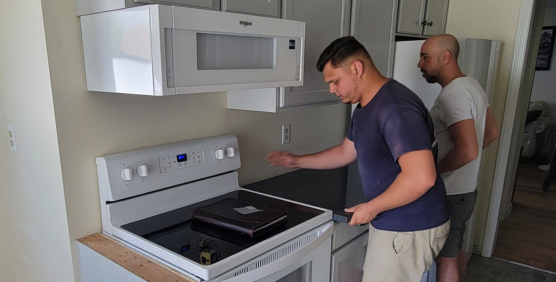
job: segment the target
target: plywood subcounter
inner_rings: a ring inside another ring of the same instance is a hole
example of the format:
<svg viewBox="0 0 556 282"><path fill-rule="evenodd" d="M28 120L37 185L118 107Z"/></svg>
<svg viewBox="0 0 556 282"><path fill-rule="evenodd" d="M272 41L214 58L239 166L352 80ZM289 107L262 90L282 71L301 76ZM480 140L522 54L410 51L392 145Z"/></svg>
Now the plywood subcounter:
<svg viewBox="0 0 556 282"><path fill-rule="evenodd" d="M193 282L196 281L137 252L134 250L100 233L98 233L76 240L94 252L90 252L86 249L80 248L80 253L81 275L83 280L88 281L87 276L96 277L95 280L100 276L107 278L110 275L118 275L118 277L133 276L137 277L136 281ZM116 277L112 277L109 281L116 281Z"/></svg>

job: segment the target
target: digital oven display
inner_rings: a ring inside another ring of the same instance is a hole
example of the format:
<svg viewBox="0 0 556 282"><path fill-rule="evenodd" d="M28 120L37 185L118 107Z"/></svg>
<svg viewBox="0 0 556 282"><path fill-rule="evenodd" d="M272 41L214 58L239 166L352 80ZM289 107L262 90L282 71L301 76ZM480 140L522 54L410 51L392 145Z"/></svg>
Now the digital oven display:
<svg viewBox="0 0 556 282"><path fill-rule="evenodd" d="M177 161L178 163L187 161L187 155L185 154L180 154L182 155L177 155Z"/></svg>

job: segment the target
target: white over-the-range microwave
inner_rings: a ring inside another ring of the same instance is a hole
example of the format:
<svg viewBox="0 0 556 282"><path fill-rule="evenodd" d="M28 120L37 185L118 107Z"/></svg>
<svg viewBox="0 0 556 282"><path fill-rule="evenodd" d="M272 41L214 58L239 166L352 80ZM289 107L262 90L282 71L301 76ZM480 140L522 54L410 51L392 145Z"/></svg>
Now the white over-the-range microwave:
<svg viewBox="0 0 556 282"><path fill-rule="evenodd" d="M169 95L279 87L303 86L305 23L296 21L174 6L156 5L146 5L137 7L80 16L87 85L87 90L92 91L162 96Z"/></svg>

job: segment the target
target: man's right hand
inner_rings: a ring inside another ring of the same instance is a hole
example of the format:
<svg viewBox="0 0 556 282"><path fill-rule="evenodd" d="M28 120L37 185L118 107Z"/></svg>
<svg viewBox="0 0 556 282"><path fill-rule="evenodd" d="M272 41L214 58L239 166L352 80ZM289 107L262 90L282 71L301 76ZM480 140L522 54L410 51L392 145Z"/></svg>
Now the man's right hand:
<svg viewBox="0 0 556 282"><path fill-rule="evenodd" d="M278 151L272 152L267 155L266 160L272 165L277 166L281 166L289 168L318 169L333 169L347 165L355 160L357 156L357 153L354 144L348 138L344 138L344 141L340 144L314 154L296 155L288 152Z"/></svg>
<svg viewBox="0 0 556 282"><path fill-rule="evenodd" d="M267 155L266 160L272 165L277 166L281 166L291 168L297 168L298 166L298 160L299 156L292 154L288 152L278 151L274 152L272 152Z"/></svg>

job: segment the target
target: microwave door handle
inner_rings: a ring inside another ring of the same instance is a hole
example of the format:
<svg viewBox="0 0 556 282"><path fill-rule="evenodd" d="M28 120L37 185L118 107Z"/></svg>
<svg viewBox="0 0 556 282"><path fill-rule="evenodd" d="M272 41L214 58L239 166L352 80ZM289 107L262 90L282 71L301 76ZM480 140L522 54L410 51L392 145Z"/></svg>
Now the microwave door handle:
<svg viewBox="0 0 556 282"><path fill-rule="evenodd" d="M300 249L293 252L277 260L256 269L229 279L225 280L225 282L235 282L256 281L264 278L271 274L283 269L292 264L298 261L318 248L326 239L332 235L333 229L333 223L329 223L325 226L323 226L323 232L317 239L305 246Z"/></svg>

